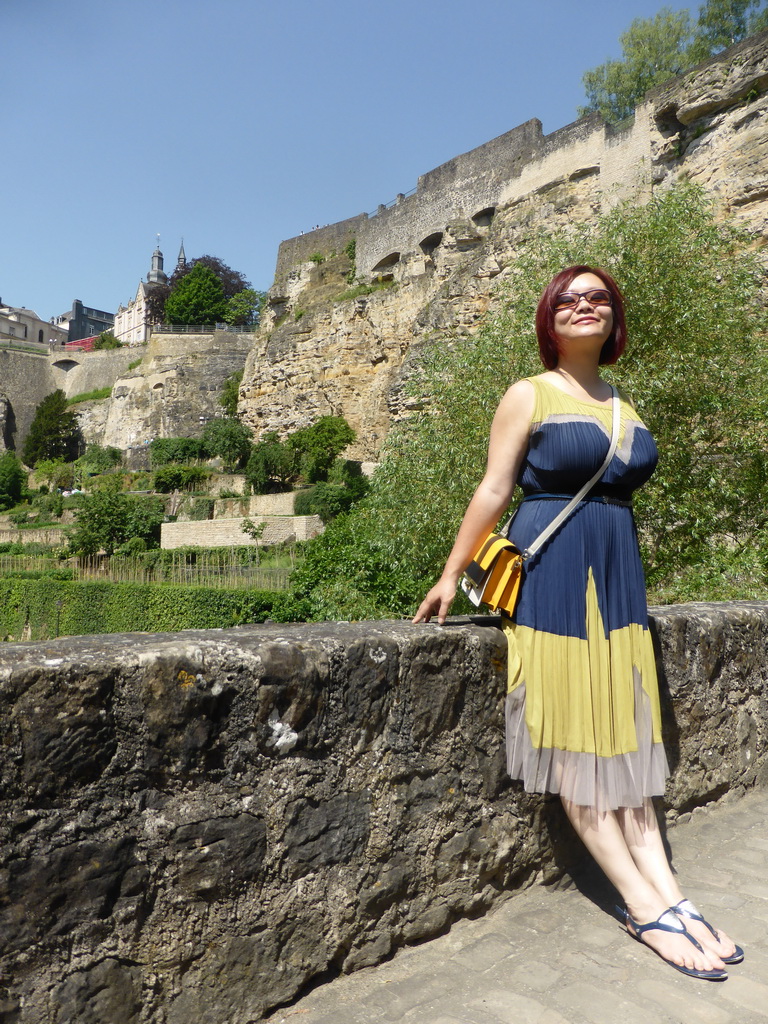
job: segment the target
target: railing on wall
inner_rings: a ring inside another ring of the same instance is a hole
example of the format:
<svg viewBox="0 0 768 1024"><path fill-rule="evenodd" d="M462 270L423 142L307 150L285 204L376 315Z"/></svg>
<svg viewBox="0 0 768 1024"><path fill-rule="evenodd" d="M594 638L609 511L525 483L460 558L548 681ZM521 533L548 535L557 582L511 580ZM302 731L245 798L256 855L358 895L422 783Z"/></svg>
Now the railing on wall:
<svg viewBox="0 0 768 1024"><path fill-rule="evenodd" d="M49 351L49 344L45 342L42 343L20 339L5 337L7 338L0 338L0 347L7 350L18 351L43 355L48 355Z"/></svg>
<svg viewBox="0 0 768 1024"><path fill-rule="evenodd" d="M160 324L152 326L152 333L169 334L211 334L218 331L224 331L228 333L253 333L257 328L253 325L232 325L223 323L207 324L191 325L187 324L179 325Z"/></svg>
<svg viewBox="0 0 768 1024"><path fill-rule="evenodd" d="M384 210L394 207L404 199L416 194L418 187L418 185L407 192L399 194L396 198L388 203L380 204L378 208L368 214L369 218L373 217Z"/></svg>

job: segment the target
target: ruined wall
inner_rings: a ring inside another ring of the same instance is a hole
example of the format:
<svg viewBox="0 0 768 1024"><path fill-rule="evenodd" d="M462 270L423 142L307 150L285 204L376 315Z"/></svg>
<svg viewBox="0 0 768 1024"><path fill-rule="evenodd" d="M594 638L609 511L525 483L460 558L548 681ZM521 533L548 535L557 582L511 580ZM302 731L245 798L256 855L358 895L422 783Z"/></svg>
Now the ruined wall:
<svg viewBox="0 0 768 1024"><path fill-rule="evenodd" d="M684 176L703 185L764 244L768 235L768 32L734 46L667 85L648 92L630 124L616 131L594 114L543 137L539 121L532 121L421 176L415 193L357 222L357 274L364 282L391 278L392 288L355 298L339 299L348 286L339 275L335 291L311 263L290 264L293 257L307 259L296 239L282 244L274 289L253 351L247 360L239 412L258 436L264 430L292 431L325 414L344 415L359 435L349 457L374 460L391 424L409 411L402 387L410 353L423 343L474 333L513 273L519 242L535 228L555 229L586 221L624 196L642 200ZM330 252L333 226L314 234L312 251ZM323 231L328 231L329 248L323 248Z"/></svg>
<svg viewBox="0 0 768 1024"><path fill-rule="evenodd" d="M67 638L41 644L0 646L0 730L0 1013L16 1024L247 1024L324 972L350 971L379 961L397 947L439 934L459 917L476 914L533 880L551 880L584 855L572 838L556 799L525 795L505 777L502 729L506 647L494 619L454 620L445 628L396 622L241 627L237 629ZM666 796L667 819L723 794L768 781L768 603L656 608L651 621L658 640L665 740L673 771Z"/></svg>

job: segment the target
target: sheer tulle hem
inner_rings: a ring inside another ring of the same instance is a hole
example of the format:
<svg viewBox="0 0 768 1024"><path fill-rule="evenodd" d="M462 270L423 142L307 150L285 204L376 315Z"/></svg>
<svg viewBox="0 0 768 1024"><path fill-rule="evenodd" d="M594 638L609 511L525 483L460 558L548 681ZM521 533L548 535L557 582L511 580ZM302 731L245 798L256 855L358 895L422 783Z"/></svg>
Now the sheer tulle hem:
<svg viewBox="0 0 768 1024"><path fill-rule="evenodd" d="M635 718L638 750L607 757L599 757L592 753L533 747L525 721L525 684L518 686L506 698L506 743L508 772L512 778L521 779L527 792L555 793L571 803L595 808L599 812L625 807L640 807L646 797L663 794L669 770L663 745L652 741L650 702L637 672L635 678Z"/></svg>

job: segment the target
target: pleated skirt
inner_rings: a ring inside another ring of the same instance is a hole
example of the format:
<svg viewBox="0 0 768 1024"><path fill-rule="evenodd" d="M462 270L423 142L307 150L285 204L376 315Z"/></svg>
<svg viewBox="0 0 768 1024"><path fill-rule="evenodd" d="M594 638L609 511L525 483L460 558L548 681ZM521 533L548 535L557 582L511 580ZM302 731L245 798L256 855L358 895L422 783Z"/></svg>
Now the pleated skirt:
<svg viewBox="0 0 768 1024"><path fill-rule="evenodd" d="M646 797L663 794L669 771L661 736L661 719L654 650L648 627L645 584L631 508L598 500L585 500L536 556L526 562L521 596L513 618L504 622L510 652L506 707L506 744L509 775L522 780L526 791L558 793L567 801L604 811L641 805ZM522 551L554 517L567 499L525 500L514 519L509 535Z"/></svg>

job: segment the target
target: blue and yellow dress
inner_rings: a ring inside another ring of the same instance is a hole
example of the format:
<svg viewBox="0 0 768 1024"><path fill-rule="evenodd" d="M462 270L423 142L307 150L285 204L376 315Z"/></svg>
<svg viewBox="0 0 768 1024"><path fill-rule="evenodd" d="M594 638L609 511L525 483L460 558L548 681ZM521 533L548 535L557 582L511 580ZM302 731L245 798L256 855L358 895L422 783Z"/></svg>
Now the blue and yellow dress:
<svg viewBox="0 0 768 1024"><path fill-rule="evenodd" d="M660 705L653 647L648 628L645 585L631 505L631 493L649 479L657 463L656 443L631 404L622 395L619 446L599 483L537 554L526 562L521 594L513 619L504 623L509 643L509 683L506 707L507 760L510 776L523 780L527 792L556 792L569 801L603 810L642 805L644 797L663 793L668 767L661 739ZM598 469L606 455L611 434L611 407L574 398L542 378L534 376L535 402L528 450L517 479L525 496L509 530L511 539L523 551Z"/></svg>

